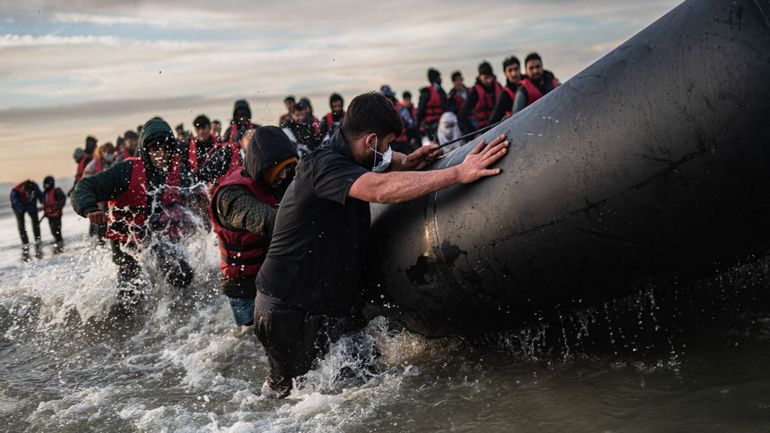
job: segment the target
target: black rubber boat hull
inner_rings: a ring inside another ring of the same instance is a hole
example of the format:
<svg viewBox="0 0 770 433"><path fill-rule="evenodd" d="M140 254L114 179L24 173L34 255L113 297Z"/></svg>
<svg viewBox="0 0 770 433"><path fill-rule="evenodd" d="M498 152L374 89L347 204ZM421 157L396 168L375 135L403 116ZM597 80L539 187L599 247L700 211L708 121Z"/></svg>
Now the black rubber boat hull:
<svg viewBox="0 0 770 433"><path fill-rule="evenodd" d="M543 309L572 308L624 296L646 281L664 276L688 279L707 275L719 267L770 248L770 1L692 0L685 2L548 95L483 136L488 139L504 132L512 143L509 154L499 163L503 174L472 184L451 187L410 203L373 207L372 254L366 274L367 295L382 307L374 310L403 322L408 328L428 336L467 335L513 328L535 319ZM433 170L460 163L476 142L472 142L431 166Z"/></svg>

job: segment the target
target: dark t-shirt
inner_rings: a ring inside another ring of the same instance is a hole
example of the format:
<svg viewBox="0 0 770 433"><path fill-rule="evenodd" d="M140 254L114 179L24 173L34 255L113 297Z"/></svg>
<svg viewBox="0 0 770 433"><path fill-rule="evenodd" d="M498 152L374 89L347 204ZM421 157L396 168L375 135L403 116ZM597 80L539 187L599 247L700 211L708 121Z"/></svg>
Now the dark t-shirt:
<svg viewBox="0 0 770 433"><path fill-rule="evenodd" d="M350 314L357 298L361 272L366 251L370 222L369 203L348 197L349 189L356 179L369 171L355 163L344 137L339 130L324 145L301 160L294 179L283 199L277 215L271 244L265 261L257 277L257 289L295 306L316 314L343 316Z"/></svg>

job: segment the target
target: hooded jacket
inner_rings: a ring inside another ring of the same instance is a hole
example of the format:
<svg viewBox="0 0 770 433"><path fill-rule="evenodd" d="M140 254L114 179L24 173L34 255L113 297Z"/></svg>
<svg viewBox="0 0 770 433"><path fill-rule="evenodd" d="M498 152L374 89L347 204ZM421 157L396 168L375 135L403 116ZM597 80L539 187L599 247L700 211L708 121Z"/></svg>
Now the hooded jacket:
<svg viewBox="0 0 770 433"><path fill-rule="evenodd" d="M97 203L114 200L128 191L130 187L135 164L141 161L146 179L146 192L132 191L128 194L146 194L147 212L152 213L161 213L164 207L161 199L166 189L167 178L172 164L175 159L179 162L179 156L175 138L170 126L159 117L154 117L144 124L135 157L124 160L115 164L108 169L96 175L82 179L77 185L74 191L71 202L75 212L84 217L91 212L100 210ZM167 140L172 144L172 148L168 155L169 161L169 168L164 170L157 170L151 162L146 146L155 140ZM191 185L191 177L186 165L180 163L179 187L182 198L186 198L186 193Z"/></svg>
<svg viewBox="0 0 770 433"><path fill-rule="evenodd" d="M267 251L277 211L275 205L281 198L291 179L285 180L278 190L273 190L263 178L266 172L288 160L297 158L297 150L280 128L270 126L259 128L249 144L242 170L229 174L214 191L210 208L212 223L221 245L242 242L259 244L259 250L248 256L252 261L251 266L243 272L227 272L227 250L222 248L222 288L225 295L238 298L250 298L256 295L254 279ZM262 199L253 193L258 192Z"/></svg>
<svg viewBox="0 0 770 433"><path fill-rule="evenodd" d="M237 100L234 104L232 119L230 125L223 135L223 142L227 143L230 142L239 142L245 131L256 126L251 123L251 118L252 114L248 102L245 100ZM241 126L236 123L239 116L239 112L243 112L248 121L246 126Z"/></svg>

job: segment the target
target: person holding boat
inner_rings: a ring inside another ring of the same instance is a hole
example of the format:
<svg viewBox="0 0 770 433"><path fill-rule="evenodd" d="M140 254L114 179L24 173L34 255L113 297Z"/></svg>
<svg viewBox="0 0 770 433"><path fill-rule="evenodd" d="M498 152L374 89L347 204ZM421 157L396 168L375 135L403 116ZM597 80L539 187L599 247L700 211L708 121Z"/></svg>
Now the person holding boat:
<svg viewBox="0 0 770 433"><path fill-rule="evenodd" d="M334 337L362 325L359 312L359 282L362 274L370 227L370 203L392 203L408 201L450 185L473 182L481 178L498 174L500 169L489 168L505 154L508 143L502 135L487 145L480 142L459 165L439 170L419 171L440 155L440 150L425 146L408 155L392 151L389 146L404 130L402 119L389 100L378 93L366 93L352 99L343 123L327 142L299 162L294 180L289 186L278 210L270 248L256 278L255 331L266 353L270 370L262 389L265 397L286 398L293 386L293 379L306 373Z"/></svg>

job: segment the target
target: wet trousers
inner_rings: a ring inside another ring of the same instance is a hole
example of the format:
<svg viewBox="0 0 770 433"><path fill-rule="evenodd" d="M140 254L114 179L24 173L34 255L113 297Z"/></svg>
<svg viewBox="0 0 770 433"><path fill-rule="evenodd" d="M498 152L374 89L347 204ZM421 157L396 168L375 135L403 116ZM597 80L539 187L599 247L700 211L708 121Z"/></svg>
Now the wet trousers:
<svg viewBox="0 0 770 433"><path fill-rule="evenodd" d="M141 290L146 283L143 278L141 266L136 260L132 253L136 251L136 246L132 244L125 244L111 239L113 261L118 267L118 287L120 296L122 291L128 291L132 292L137 289ZM159 268L164 275L166 280L171 286L181 288L188 286L192 281L194 274L192 269L184 257L180 257L171 247L153 246L153 255Z"/></svg>
<svg viewBox="0 0 770 433"><path fill-rule="evenodd" d="M21 213L15 212L19 234L23 245L28 245L29 241L26 230L25 223L25 214L29 214L32 222L32 227L35 243L41 240L40 224L38 216L37 211L30 211L28 212L23 212Z"/></svg>
<svg viewBox="0 0 770 433"><path fill-rule="evenodd" d="M51 233L55 240L57 244L62 244L63 240L61 233L61 228L62 226L61 221L61 217L48 217L48 222Z"/></svg>
<svg viewBox="0 0 770 433"><path fill-rule="evenodd" d="M327 352L330 345L346 333L360 328L365 324L356 319L331 317L308 312L258 290L255 301L254 312L255 333L266 353L269 367L267 385L281 398L286 397L291 391L293 378L303 375L313 368L313 364Z"/></svg>

